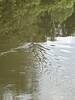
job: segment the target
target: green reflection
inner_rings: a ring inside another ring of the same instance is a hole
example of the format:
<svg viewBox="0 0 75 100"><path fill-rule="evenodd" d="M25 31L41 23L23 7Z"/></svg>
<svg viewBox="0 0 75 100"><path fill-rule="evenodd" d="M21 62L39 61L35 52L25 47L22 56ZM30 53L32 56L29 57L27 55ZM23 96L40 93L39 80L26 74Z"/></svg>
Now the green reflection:
<svg viewBox="0 0 75 100"><path fill-rule="evenodd" d="M15 100L15 96L16 98L20 98L20 94L22 98L23 96L25 100L25 97L26 99L25 95L32 94L32 98L33 96L38 90L39 81L38 81L40 73L41 73L42 69L42 65L45 60L43 52L40 51L44 49L45 48L41 48L43 47L37 44L31 44L28 46L32 46L28 48L27 47L27 51L25 48L17 48L12 51L14 52L8 51L10 52L5 52L1 55L0 56L0 91L1 99L4 100L9 99L7 100L11 99L9 100ZM27 98L26 100L28 100Z"/></svg>

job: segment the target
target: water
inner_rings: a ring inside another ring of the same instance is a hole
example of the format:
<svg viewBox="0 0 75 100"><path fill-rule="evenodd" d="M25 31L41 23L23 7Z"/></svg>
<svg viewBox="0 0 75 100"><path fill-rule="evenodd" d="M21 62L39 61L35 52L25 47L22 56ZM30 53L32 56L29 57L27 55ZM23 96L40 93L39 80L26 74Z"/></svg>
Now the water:
<svg viewBox="0 0 75 100"><path fill-rule="evenodd" d="M0 100L74 100L75 98L75 37L71 37L59 37L55 40L57 41L51 42L48 37L46 42L24 42L19 44L21 45L17 46L12 46L11 48L12 43L8 48L8 43L2 44L2 48L0 54Z"/></svg>

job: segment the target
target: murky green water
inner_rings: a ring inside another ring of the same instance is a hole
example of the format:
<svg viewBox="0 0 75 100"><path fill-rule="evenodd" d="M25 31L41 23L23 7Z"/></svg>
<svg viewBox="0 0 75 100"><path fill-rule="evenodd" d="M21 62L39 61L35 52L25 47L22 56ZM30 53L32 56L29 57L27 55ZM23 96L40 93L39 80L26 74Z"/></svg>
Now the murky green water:
<svg viewBox="0 0 75 100"><path fill-rule="evenodd" d="M0 54L0 100L74 100L75 98L75 58L75 37L59 37L58 36L57 41L51 42L48 37L46 42L36 42L38 43L32 42L25 42L21 43L17 46L14 46L8 42L2 44L2 48ZM14 43L14 42L15 41L11 42Z"/></svg>

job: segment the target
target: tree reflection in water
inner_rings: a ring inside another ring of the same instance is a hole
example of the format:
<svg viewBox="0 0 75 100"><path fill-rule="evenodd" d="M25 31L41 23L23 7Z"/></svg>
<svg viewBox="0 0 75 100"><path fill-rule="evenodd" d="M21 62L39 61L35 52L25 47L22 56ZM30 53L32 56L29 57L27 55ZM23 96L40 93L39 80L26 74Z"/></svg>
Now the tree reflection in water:
<svg viewBox="0 0 75 100"><path fill-rule="evenodd" d="M11 50L4 52L3 51L0 55L0 60L1 64L0 64L2 67L0 69L0 75L2 80L0 80L1 87L0 92L1 90L1 100L31 100L32 98L33 97L35 97L36 93L39 89L38 90L39 81L39 77L43 71L47 64L47 59L45 55L46 55L46 50L48 49L44 47L40 44L36 43L30 43L29 45L29 42L27 47L27 43L26 45L15 48L12 48ZM33 98L33 100L35 99Z"/></svg>
<svg viewBox="0 0 75 100"><path fill-rule="evenodd" d="M22 93L18 94L20 93L16 93L16 91L11 91L13 90L6 89L3 94L1 100L31 100L32 99L31 94L26 94Z"/></svg>

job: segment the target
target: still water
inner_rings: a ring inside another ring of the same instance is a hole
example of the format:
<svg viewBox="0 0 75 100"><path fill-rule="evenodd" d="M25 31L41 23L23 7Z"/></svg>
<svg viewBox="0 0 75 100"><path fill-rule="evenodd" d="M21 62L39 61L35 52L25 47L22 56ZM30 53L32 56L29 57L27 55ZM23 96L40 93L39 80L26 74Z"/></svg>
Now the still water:
<svg viewBox="0 0 75 100"><path fill-rule="evenodd" d="M55 39L57 40L53 42L52 43L48 37L46 42L28 42L22 43L18 46L10 48L7 50L5 49L0 51L0 100L75 100L75 37L71 37L59 37ZM8 45L7 42L6 43L4 46Z"/></svg>

